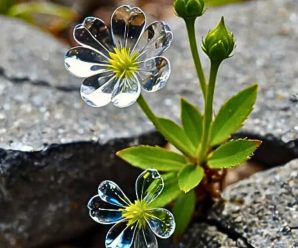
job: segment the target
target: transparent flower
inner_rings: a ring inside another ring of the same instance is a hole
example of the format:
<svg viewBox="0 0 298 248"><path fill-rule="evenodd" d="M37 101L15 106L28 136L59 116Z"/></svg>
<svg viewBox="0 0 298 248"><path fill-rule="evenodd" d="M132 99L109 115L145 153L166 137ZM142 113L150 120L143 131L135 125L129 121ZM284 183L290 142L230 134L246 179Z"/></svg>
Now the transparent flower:
<svg viewBox="0 0 298 248"><path fill-rule="evenodd" d="M136 195L137 199L132 203L118 186L114 182L106 180L102 182L99 186L97 195L91 198L88 204L89 212L92 219L101 224L116 224L107 232L105 243L106 248L130 248L134 244L133 248L158 248L156 236L160 238L169 238L175 230L175 222L172 213L163 208L154 208L150 207L150 203L155 200L162 191L164 187L163 179L157 171L153 169L148 169L139 175L135 183Z"/></svg>
<svg viewBox="0 0 298 248"><path fill-rule="evenodd" d="M78 77L85 78L81 87L81 95L83 100L88 104L94 107L101 107L111 102L116 106L121 108L132 105L138 98L141 92L141 87L148 92L153 92L162 88L166 83L169 77L170 71L170 65L168 60L160 55L169 47L172 40L172 33L168 25L162 22L156 21L145 28L146 19L142 10L136 7L132 7L124 5L116 9L111 18L111 27L109 28L105 25L103 21L95 17L87 17L82 24L77 25L74 29L74 38L82 46L74 47L68 51L65 56L65 66L71 73Z"/></svg>

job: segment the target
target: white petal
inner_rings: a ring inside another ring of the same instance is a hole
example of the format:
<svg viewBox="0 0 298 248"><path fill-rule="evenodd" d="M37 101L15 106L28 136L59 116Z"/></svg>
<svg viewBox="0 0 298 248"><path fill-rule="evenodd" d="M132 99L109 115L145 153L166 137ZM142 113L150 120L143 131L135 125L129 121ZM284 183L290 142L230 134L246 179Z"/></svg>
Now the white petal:
<svg viewBox="0 0 298 248"><path fill-rule="evenodd" d="M111 20L112 36L116 47L124 47L128 48L133 49L144 29L146 21L145 15L142 10L136 7L131 8L131 7L127 5L123 5L116 9L112 15Z"/></svg>
<svg viewBox="0 0 298 248"><path fill-rule="evenodd" d="M171 70L169 61L166 58L162 57L155 57L144 61L139 65L140 69L138 72L138 76L143 89L149 92L154 92L159 90L165 86L170 75Z"/></svg>
<svg viewBox="0 0 298 248"><path fill-rule="evenodd" d="M86 17L83 23L83 25L90 33L93 37L95 39L100 43L101 47L102 47L107 50L112 51L114 47L114 45L113 40L111 35L110 30L101 19L94 17Z"/></svg>
<svg viewBox="0 0 298 248"><path fill-rule="evenodd" d="M79 24L74 28L73 35L75 40L81 45L85 47L87 47L96 51L108 59L108 54L109 52L106 47L101 44L90 32L84 25L85 24Z"/></svg>
<svg viewBox="0 0 298 248"><path fill-rule="evenodd" d="M173 37L173 35L171 31L169 26L163 22L154 22L148 26L145 30L140 39L135 49L140 53L140 58L142 59L149 58L161 55L170 45L172 41Z"/></svg>
<svg viewBox="0 0 298 248"><path fill-rule="evenodd" d="M111 102L112 94L112 93L117 82L117 80L113 74L111 73L104 73L106 74L101 74L85 79L81 86L81 96L84 101L89 105L93 107L101 107Z"/></svg>
<svg viewBox="0 0 298 248"><path fill-rule="evenodd" d="M125 207L131 203L130 201L121 189L117 184L111 181L107 180L105 180L99 185L98 190L98 194L101 199L103 201L113 205L121 207Z"/></svg>
<svg viewBox="0 0 298 248"><path fill-rule="evenodd" d="M115 224L107 233L105 242L106 248L130 248L133 242L136 228L136 225L131 226L127 226L127 222L120 222L116 224Z"/></svg>
<svg viewBox="0 0 298 248"><path fill-rule="evenodd" d="M156 238L154 234L150 228L146 226L145 229L137 230L135 235L134 248L158 248L158 243Z"/></svg>
<svg viewBox="0 0 298 248"><path fill-rule="evenodd" d="M97 195L93 197L92 197L88 203L87 207L89 208L89 214L92 219L97 222L101 224L113 224L118 222L122 220L123 219L122 214L122 210L118 208L120 207L115 208L115 206L111 205L108 204L102 201L100 197Z"/></svg>
<svg viewBox="0 0 298 248"><path fill-rule="evenodd" d="M151 213L151 217L149 218L148 223L152 231L159 237L165 239L170 237L173 233L175 229L176 224L175 223L174 217L172 213L166 209L162 208L155 208L157 209L153 209L149 212Z"/></svg>
<svg viewBox="0 0 298 248"><path fill-rule="evenodd" d="M107 61L105 57L95 51L85 47L74 47L67 52L65 56L65 65L66 69L76 76L85 78L88 77L101 73L107 70Z"/></svg>
<svg viewBox="0 0 298 248"><path fill-rule="evenodd" d="M112 103L117 107L122 108L127 107L131 105L136 102L136 101L140 95L141 91L141 89L140 85L138 81L134 76L133 78L129 79L124 78L119 81L113 92L112 97Z"/></svg>
<svg viewBox="0 0 298 248"><path fill-rule="evenodd" d="M151 203L154 199L158 197L162 191L164 187L164 183L162 178L158 171L154 169L147 169L139 175L136 181L135 187L136 189L137 199L146 201L147 203Z"/></svg>

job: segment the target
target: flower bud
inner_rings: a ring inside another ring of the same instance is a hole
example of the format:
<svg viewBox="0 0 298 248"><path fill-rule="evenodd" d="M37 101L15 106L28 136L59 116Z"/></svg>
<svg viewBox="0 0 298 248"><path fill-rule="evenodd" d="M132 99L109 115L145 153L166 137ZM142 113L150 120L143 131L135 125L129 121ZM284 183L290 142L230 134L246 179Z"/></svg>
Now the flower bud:
<svg viewBox="0 0 298 248"><path fill-rule="evenodd" d="M229 57L233 50L235 46L235 42L234 40L233 33L229 31L226 27L224 22L224 18L222 17L220 22L213 30L209 31L203 42L203 49L210 59L212 61L220 62Z"/></svg>
<svg viewBox="0 0 298 248"><path fill-rule="evenodd" d="M176 12L177 16L184 18L182 19L194 18L198 17L202 15L204 11L204 0L175 0L174 4L174 8Z"/></svg>

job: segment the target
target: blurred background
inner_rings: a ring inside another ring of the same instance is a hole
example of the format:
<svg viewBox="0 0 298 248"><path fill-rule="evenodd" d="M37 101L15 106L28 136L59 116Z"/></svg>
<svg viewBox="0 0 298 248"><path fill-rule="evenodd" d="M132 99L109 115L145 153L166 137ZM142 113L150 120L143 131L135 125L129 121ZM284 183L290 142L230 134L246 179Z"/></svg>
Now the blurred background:
<svg viewBox="0 0 298 248"><path fill-rule="evenodd" d="M66 43L73 45L72 30L76 23L80 22L87 16L96 16L108 22L111 14L115 7L124 4L128 4L141 7L145 12L155 18L164 18L171 17L174 13L172 6L172 0L92 0L23 0L0 0L0 14L13 17L18 18L37 26L46 31L51 33L59 39ZM212 7L246 1L252 1L250 0L206 0L207 7Z"/></svg>

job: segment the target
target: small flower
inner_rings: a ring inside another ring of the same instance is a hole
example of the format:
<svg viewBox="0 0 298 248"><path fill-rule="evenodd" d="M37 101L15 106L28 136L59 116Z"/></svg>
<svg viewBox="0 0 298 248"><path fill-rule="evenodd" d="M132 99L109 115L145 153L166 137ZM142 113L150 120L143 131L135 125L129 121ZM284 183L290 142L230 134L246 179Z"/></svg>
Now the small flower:
<svg viewBox="0 0 298 248"><path fill-rule="evenodd" d="M225 25L224 18L222 17L220 22L218 24L213 30L209 31L204 41L203 42L203 48L204 52L208 55L211 61L215 61L220 62L229 57L233 50L235 46L235 42L234 38L233 33L229 31Z"/></svg>
<svg viewBox="0 0 298 248"><path fill-rule="evenodd" d="M82 46L74 47L68 51L65 56L65 66L71 73L78 77L85 78L81 87L81 95L83 100L92 107L100 107L106 105L111 102L116 106L121 108L132 105L138 98L141 92L141 87L148 92L153 92L158 90L165 86L170 74L170 65L168 60L164 57L160 56L170 45L172 40L172 33L168 25L162 22L154 22L145 28L146 20L144 13L140 8L124 5L116 9L111 18L111 27L109 28L105 25L103 21L95 17L87 17L82 24L77 25L74 29L74 38Z"/></svg>
<svg viewBox="0 0 298 248"><path fill-rule="evenodd" d="M165 239L170 237L173 233L175 229L175 222L172 213L163 208L153 208L149 206L160 194L164 187L163 179L157 171L153 169L148 169L139 175L135 183L136 195L137 199L132 203L118 186L113 182L107 180L102 182L99 186L97 195L90 199L88 205L90 217L95 221L101 224L116 224L107 232L105 243L106 248L130 248L134 243L134 248L157 248L158 244L155 236Z"/></svg>

